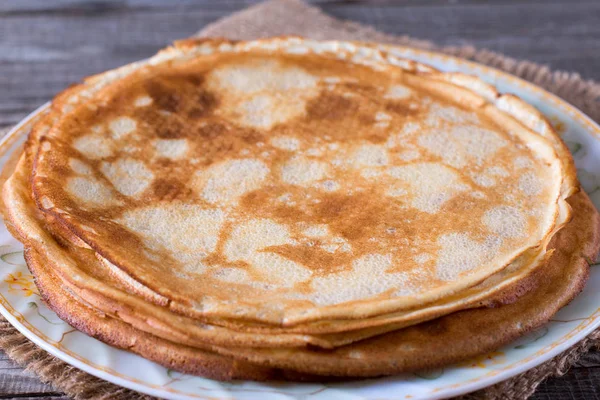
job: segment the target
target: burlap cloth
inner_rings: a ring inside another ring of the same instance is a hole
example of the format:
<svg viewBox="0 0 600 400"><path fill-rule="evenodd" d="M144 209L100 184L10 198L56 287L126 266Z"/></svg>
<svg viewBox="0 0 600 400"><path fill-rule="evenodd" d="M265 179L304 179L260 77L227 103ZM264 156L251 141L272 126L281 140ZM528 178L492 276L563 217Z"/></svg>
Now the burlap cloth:
<svg viewBox="0 0 600 400"><path fill-rule="evenodd" d="M559 96L579 108L596 121L600 123L600 84L590 80L585 82L578 74L551 70L547 67L526 61L520 61L486 50L478 50L471 47L439 47L432 43L403 36L393 36L379 32L370 27L351 22L337 20L322 13L318 8L309 6L297 0L271 0L254 6L209 25L199 32L198 36L222 36L238 39L247 39L280 35L299 35L316 39L340 39L384 42L437 51L476 61L508 72L534 83ZM124 400L153 398L117 386L97 378L68 365L39 348L23 336L0 316L0 348L19 364L38 375L42 381L52 384L57 389L76 399L111 399ZM496 385L462 397L462 399L525 399L532 395L539 384L549 376L561 376L584 354L592 347L600 347L600 329L582 341L553 359L529 371Z"/></svg>

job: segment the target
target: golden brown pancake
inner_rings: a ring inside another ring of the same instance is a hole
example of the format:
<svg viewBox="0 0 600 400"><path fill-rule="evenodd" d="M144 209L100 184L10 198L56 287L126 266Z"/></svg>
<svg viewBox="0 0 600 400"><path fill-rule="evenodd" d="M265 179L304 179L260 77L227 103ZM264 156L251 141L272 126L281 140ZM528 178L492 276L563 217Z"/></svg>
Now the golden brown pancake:
<svg viewBox="0 0 600 400"><path fill-rule="evenodd" d="M564 201L576 188L552 142L523 125L518 113L501 107L506 98L489 98L432 73L407 70L396 65L388 56L368 47L346 44L331 45L296 39L277 39L245 43L213 42L186 43L162 52L150 61L99 76L63 95L55 104L61 114L41 140L33 175L34 197L43 211L52 215L101 256L106 265L128 288L158 305L192 317L237 318L290 326L309 321L362 318L420 307L479 284L521 257L528 259L540 255L555 231L568 219L569 211ZM530 120L538 114L524 113Z"/></svg>
<svg viewBox="0 0 600 400"><path fill-rule="evenodd" d="M354 331L340 335L329 335L325 337L293 336L268 337L262 340L256 335L248 339L248 335L239 335L253 345L271 345L275 342L287 345L296 345L308 343L324 347L336 346L405 326L456 310L456 305L445 301L431 304L430 310L413 310L392 315L387 314L375 320L345 321L327 321L317 326L306 327L302 326L290 329L274 329L270 327L246 327L242 324L233 324L220 321L215 324L232 327L236 330L256 332L265 331L269 333L329 333ZM90 279L89 275L98 275L103 269L97 266L94 258L89 256L83 256L83 261L78 263L91 271L83 275L72 269L64 269L70 265L67 261L62 268L59 263L57 270L62 270L62 275L71 286L72 290L77 291L77 285L86 285L88 292L101 286L97 282ZM489 298L489 294L477 293L481 286L477 286L470 290L474 293L469 297L469 302L461 304L461 308L478 306L494 300ZM495 291L499 292L511 283L508 278L510 269L506 268L502 274L502 280L497 275L485 282L488 287L493 286ZM115 306L111 306L110 295L103 297L94 297L99 307L106 307L105 311L112 310L116 312ZM200 340L207 340L207 337L224 336L220 330L206 333L205 329L199 328L197 323L192 323L193 329L200 329ZM155 315L162 312L166 319L171 317L162 310L148 311L148 305L144 304L142 314ZM180 317L168 325L181 327L185 332L189 331ZM117 305L127 304L130 297L121 295ZM32 142L36 143L37 133L47 131L43 127L39 127L32 138ZM523 272L517 269L513 274L512 280L516 281ZM222 344L231 343L234 338L227 335L224 340L229 342L216 342ZM117 311L124 316L128 311L121 308ZM80 245L80 240L76 238L76 246ZM26 178L22 177L21 182L26 184ZM61 95L63 99L71 93ZM376 329L362 329L376 326ZM532 270L533 265L527 269ZM61 104L60 98L57 104ZM30 174L25 172L25 176Z"/></svg>

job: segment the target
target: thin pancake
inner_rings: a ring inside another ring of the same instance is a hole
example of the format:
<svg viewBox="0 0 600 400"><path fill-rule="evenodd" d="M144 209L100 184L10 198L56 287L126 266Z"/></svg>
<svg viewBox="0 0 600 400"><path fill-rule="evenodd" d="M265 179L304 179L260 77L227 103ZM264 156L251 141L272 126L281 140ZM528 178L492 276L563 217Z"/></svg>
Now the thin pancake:
<svg viewBox="0 0 600 400"><path fill-rule="evenodd" d="M523 254L543 251L552 234L569 218L565 200L576 188L564 185L565 170L550 142L535 134L496 106L471 90L396 67L385 54L347 43L327 44L294 39L244 43L208 42L181 45L161 53L149 62L102 75L61 97L56 105L63 113L42 140L33 177L34 192L38 204L95 249L134 291L151 301L192 317L251 318L258 321L291 325L311 320L365 317L418 307L478 284ZM295 54L300 45L308 54ZM171 187L166 178L179 183Z"/></svg>
<svg viewBox="0 0 600 400"><path fill-rule="evenodd" d="M282 328L248 326L216 320L216 325L223 325L235 329L231 332L210 326L212 332L206 333L207 326L175 316L171 316L163 310L154 308L138 301L131 303L123 287L118 285L96 261L87 247L81 248L81 243L75 236L75 247L71 247L71 253L80 251L79 262L64 261L61 266L59 255L54 257L54 265L74 293L82 288L86 291L84 301L91 302L105 311L128 316L129 320L150 331L158 326L178 327L179 332L166 333L154 331L155 334L170 335L192 344L197 340L204 341L214 344L246 344L254 346L271 346L275 344L290 346L309 344L328 348L345 344L429 319L463 308L485 305L497 300L490 296L503 291L513 286L518 286L518 291L523 292L527 286L516 282L527 276L537 264L524 265L511 271L508 267L500 274L484 282L487 289L494 288L482 294L480 285L467 292L470 296L457 306L453 297L432 304L429 308L382 316L371 320L349 321L330 321L308 327ZM260 332L269 334L288 333L328 333L343 332L338 335L301 336L297 335L263 338L255 335L250 338L246 335L237 335L238 331L247 332ZM35 148L40 138L48 129L43 126L39 126L31 137L29 152L35 154ZM29 171L23 170L20 177L14 177L22 186L21 193L26 196ZM108 281L111 286L116 286L117 291L101 292L102 285L97 279ZM148 315L161 318L154 318L153 327L148 327L147 321ZM87 272L71 268L73 264L82 266ZM16 195L20 189L13 188L10 195ZM47 247L50 239L46 238L41 242ZM62 236L69 236L69 232L63 230ZM53 231L50 225L46 225L46 230ZM24 224L29 227L34 222L30 221ZM78 258L70 254L71 260ZM34 215L33 209L29 214ZM141 318L139 314L147 316ZM19 222L13 221L18 226ZM186 333L182 338L182 332Z"/></svg>

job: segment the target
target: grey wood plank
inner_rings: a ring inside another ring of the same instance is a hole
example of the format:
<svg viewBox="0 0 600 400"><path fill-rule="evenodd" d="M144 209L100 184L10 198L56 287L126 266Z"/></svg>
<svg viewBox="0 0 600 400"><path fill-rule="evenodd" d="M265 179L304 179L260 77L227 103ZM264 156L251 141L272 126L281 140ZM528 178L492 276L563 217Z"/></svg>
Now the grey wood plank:
<svg viewBox="0 0 600 400"><path fill-rule="evenodd" d="M56 392L51 386L44 384L31 372L25 371L11 360L8 357L5 353L0 352L0 399L6 394L16 395L36 393L47 393L51 394Z"/></svg>
<svg viewBox="0 0 600 400"><path fill-rule="evenodd" d="M540 385L530 400L554 400L558 399L581 400L600 400L600 368L577 368L570 371L564 376L560 378L553 378L548 380Z"/></svg>
<svg viewBox="0 0 600 400"><path fill-rule="evenodd" d="M32 394L21 396L23 395L14 396L16 395L4 395L0 394L0 400L8 399L9 400L72 400L72 398L60 393L41 393L37 394L33 393Z"/></svg>
<svg viewBox="0 0 600 400"><path fill-rule="evenodd" d="M93 1L85 0L21 0L17 1L0 3L0 12L11 13L25 13L54 11L70 13L81 10L98 10L104 7L114 9L126 7L131 8L137 7L170 8L178 6L197 7L207 7L215 4L215 0L172 0L168 1L162 0L97 0ZM351 3L363 6L368 6L376 3L383 6L396 5L404 6L409 5L427 7L448 5L449 3L462 5L467 4L482 3L480 0L456 0L452 1L446 0L306 0L307 2L320 5L328 3ZM547 3L566 3L565 0L488 0L483 2L487 5L499 4ZM572 0L571 3L593 3L595 0ZM220 3L239 3L244 0L221 0Z"/></svg>
<svg viewBox="0 0 600 400"><path fill-rule="evenodd" d="M442 7L425 7L417 5L379 5L375 2L371 7L349 4L333 4L324 6L328 13L339 18L357 20L368 23L383 31L394 34L405 33L415 37L431 40L443 45L455 45L472 44L480 48L488 48L521 59L527 59L552 66L552 68L580 72L583 76L600 80L600 23L600 2L591 3L577 2L540 3L534 2L505 2L489 4L485 1L467 5L452 3Z"/></svg>

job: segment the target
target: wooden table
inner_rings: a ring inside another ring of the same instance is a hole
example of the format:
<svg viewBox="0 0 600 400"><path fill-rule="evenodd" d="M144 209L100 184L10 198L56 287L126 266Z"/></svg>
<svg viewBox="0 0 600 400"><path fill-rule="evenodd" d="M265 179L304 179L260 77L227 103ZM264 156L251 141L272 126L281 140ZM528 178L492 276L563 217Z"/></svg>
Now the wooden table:
<svg viewBox="0 0 600 400"><path fill-rule="evenodd" d="M0 0L0 127L12 125L64 88L85 76L149 56L173 40L188 36L214 20L254 3L249 0L215 0L211 1L175 0ZM329 1L312 1L333 16L369 24L389 33L409 35L447 45L472 44L481 48L489 48L520 59L527 59L549 65L553 68L578 72L586 78L600 80L600 1L596 0L496 0L488 1L466 0ZM600 352L592 352L564 377L551 379L540 386L533 399L600 399ZM18 367L0 352L0 399L67 398Z"/></svg>

